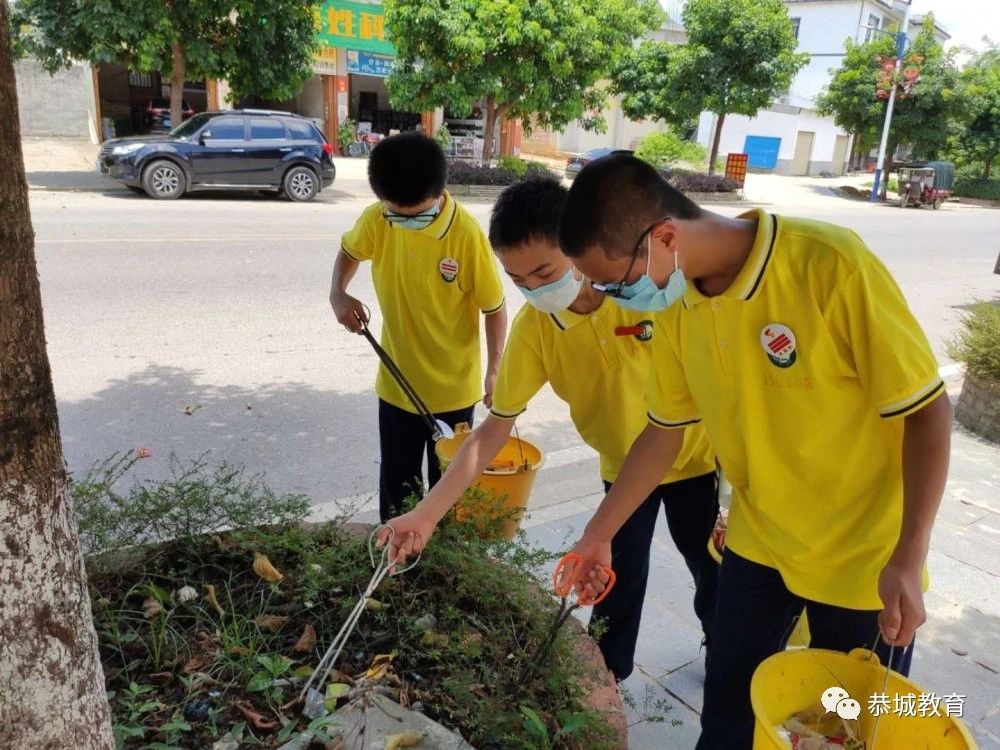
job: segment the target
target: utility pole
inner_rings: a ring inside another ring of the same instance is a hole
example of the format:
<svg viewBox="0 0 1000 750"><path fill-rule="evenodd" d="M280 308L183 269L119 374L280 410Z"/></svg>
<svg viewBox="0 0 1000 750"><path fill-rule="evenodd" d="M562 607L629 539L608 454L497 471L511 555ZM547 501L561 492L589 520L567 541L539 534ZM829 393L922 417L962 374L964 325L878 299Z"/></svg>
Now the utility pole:
<svg viewBox="0 0 1000 750"><path fill-rule="evenodd" d="M897 80L906 48L909 17L912 4L912 0L908 0L904 12L901 30L896 33L896 59L893 71L893 76L880 143L878 157L870 199L872 203L878 202L880 185L886 156L886 152L897 89Z"/></svg>

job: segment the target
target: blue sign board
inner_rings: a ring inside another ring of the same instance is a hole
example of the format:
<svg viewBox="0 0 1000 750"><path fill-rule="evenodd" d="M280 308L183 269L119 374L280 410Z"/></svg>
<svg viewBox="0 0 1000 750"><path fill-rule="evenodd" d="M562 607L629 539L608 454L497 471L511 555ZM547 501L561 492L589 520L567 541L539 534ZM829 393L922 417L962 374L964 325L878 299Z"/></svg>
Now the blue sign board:
<svg viewBox="0 0 1000 750"><path fill-rule="evenodd" d="M346 49L347 67L348 73L385 77L391 75L394 58L360 50Z"/></svg>
<svg viewBox="0 0 1000 750"><path fill-rule="evenodd" d="M777 163L781 139L777 137L755 136L747 135L745 141L743 152L748 154L748 168L774 169Z"/></svg>

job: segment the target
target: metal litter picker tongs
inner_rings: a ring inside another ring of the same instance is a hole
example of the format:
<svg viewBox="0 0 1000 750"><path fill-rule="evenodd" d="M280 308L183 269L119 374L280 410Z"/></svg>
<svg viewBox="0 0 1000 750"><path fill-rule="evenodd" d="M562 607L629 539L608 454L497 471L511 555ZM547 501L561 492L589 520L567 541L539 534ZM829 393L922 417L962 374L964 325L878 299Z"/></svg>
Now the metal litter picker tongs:
<svg viewBox="0 0 1000 750"><path fill-rule="evenodd" d="M355 316L360 324L362 332L375 351L385 368L396 381L424 421L430 431L434 441L454 438L454 430L442 421L435 418L428 408L407 380L389 355L373 336L366 321L356 312Z"/></svg>
<svg viewBox="0 0 1000 750"><path fill-rule="evenodd" d="M383 580L388 576L394 576L406 572L416 566L420 559L419 555L410 565L393 570L393 562L389 558L390 543L395 533L390 526L377 526L370 534L368 540L368 551L374 572L367 586L350 614L310 677L298 698L305 701L303 711L306 716L313 719L321 717L325 714L325 697L322 690L342 651L365 609L367 603ZM374 544L376 536L382 528L388 528L390 533L376 563Z"/></svg>

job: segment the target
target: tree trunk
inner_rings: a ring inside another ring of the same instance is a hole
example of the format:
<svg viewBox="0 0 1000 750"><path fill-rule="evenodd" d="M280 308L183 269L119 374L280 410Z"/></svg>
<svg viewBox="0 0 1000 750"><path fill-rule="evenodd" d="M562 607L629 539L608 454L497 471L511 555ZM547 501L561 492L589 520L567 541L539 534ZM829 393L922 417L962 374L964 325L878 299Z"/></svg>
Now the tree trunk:
<svg viewBox="0 0 1000 750"><path fill-rule="evenodd" d="M494 95L488 95L486 102L486 109L484 113L484 142L482 154L482 158L483 166L489 166L493 151L493 137L497 120L497 109Z"/></svg>
<svg viewBox="0 0 1000 750"><path fill-rule="evenodd" d="M882 181L880 187L880 200L884 201L887 200L887 195L889 179L891 175L893 166L893 157L898 147L898 143L888 142L883 168Z"/></svg>
<svg viewBox="0 0 1000 750"><path fill-rule="evenodd" d="M179 126L183 121L183 94L185 79L185 51L183 45L178 39L172 43L172 64L170 110L172 128Z"/></svg>
<svg viewBox="0 0 1000 750"><path fill-rule="evenodd" d="M851 170L857 170L861 168L862 150L861 138L860 134L855 133L852 142L850 162L850 166Z"/></svg>
<svg viewBox="0 0 1000 750"><path fill-rule="evenodd" d="M62 456L55 399L45 345L42 311L19 130L15 83L10 51L10 21L7 0L0 0L0 311L0 603L0 748L112 750L114 742L82 557L70 507L67 476Z"/></svg>
<svg viewBox="0 0 1000 750"><path fill-rule="evenodd" d="M995 155L988 155L984 160L984 164L983 179L986 180L990 178L992 162Z"/></svg>
<svg viewBox="0 0 1000 750"><path fill-rule="evenodd" d="M711 150L709 159L708 174L714 174L721 139L721 135L726 115L725 113L717 114L717 121Z"/></svg>

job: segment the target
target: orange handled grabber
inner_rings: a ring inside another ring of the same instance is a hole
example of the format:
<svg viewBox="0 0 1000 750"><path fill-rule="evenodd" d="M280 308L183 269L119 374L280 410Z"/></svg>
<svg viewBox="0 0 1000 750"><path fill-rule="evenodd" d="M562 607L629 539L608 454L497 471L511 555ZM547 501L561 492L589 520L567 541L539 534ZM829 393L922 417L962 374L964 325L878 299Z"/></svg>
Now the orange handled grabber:
<svg viewBox="0 0 1000 750"><path fill-rule="evenodd" d="M577 594L576 601L570 603L569 598L575 589L582 573L583 557L577 553L572 552L563 556L557 564L553 573L553 587L556 594L561 600L560 606L545 638L539 645L531 659L526 665L520 683L525 684L535 671L546 659L559 631L575 609L586 606L594 606L606 598L615 584L616 576L611 567L599 566L609 579L600 595L593 596L583 587ZM574 575L563 580L566 567L571 564L575 565Z"/></svg>

